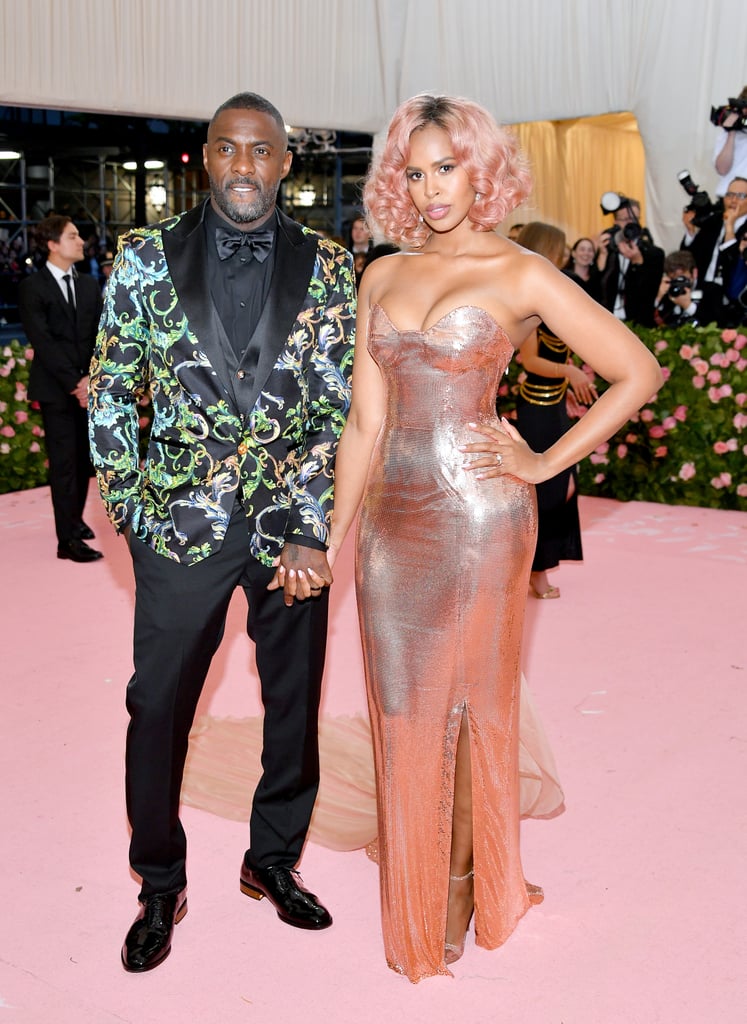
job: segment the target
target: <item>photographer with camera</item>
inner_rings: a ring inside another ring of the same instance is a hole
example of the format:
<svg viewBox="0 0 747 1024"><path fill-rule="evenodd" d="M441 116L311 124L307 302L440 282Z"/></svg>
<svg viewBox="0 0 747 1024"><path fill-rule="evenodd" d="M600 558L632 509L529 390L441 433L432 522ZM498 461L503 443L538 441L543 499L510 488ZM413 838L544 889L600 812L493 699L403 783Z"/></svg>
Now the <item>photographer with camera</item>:
<svg viewBox="0 0 747 1024"><path fill-rule="evenodd" d="M731 97L725 105L711 110L711 122L720 129L715 145L713 162L720 179L716 191L719 196L725 195L732 177L747 175L747 85L737 97Z"/></svg>
<svg viewBox="0 0 747 1024"><path fill-rule="evenodd" d="M640 202L614 192L605 192L600 202L603 213L614 215L614 225L599 236L599 250L597 256L597 265L602 274L602 304L621 320L632 321L644 326L654 326L654 306L663 270L664 252L654 244L649 231L640 224Z"/></svg>
<svg viewBox="0 0 747 1024"><path fill-rule="evenodd" d="M706 283L699 289L698 284L698 274L693 254L685 250L681 250L668 254L664 262L664 270L655 306L655 322L661 326L676 327L684 324L701 325L719 321L722 304L721 290L715 285Z"/></svg>

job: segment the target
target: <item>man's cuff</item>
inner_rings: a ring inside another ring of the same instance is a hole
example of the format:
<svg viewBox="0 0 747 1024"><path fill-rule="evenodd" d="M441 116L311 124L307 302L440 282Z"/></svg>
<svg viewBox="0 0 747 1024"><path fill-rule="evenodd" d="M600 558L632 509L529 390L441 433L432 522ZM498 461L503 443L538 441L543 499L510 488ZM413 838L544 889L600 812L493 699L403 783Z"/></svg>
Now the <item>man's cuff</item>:
<svg viewBox="0 0 747 1024"><path fill-rule="evenodd" d="M312 548L316 550L327 551L328 545L314 538L311 538L304 535L296 534L285 535L285 543L289 544L291 543L300 546Z"/></svg>

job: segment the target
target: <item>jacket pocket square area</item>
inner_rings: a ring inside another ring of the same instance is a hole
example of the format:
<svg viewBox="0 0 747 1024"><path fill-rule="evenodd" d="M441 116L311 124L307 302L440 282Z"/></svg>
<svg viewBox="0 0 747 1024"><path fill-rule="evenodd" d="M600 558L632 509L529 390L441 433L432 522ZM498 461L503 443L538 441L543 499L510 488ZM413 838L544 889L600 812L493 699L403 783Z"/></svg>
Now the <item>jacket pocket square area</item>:
<svg viewBox="0 0 747 1024"><path fill-rule="evenodd" d="M192 445L177 439L169 438L158 435L151 435L151 441L162 445L179 448L185 450L191 450Z"/></svg>

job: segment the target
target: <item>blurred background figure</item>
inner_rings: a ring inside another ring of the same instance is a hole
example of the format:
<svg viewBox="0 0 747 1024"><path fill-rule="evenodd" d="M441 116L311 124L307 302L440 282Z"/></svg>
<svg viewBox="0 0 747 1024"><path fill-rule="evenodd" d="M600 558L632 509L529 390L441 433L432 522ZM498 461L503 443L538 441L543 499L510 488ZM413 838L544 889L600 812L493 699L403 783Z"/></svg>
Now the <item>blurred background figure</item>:
<svg viewBox="0 0 747 1024"><path fill-rule="evenodd" d="M569 276L596 301L601 303L601 274L596 264L597 248L593 240L587 237L582 237L577 240L571 249L569 258L563 269L565 273Z"/></svg>
<svg viewBox="0 0 747 1024"><path fill-rule="evenodd" d="M571 428L566 403L568 386L579 402L588 406L597 396L593 383L584 371L572 362L570 348L541 323L520 347L520 358L527 377L521 383L517 406L517 429L533 451L545 451ZM550 584L547 571L557 567L561 560L582 561L582 548L577 496L577 467L573 467L536 486L538 511L538 535L530 578L530 592L539 599L560 598L560 589ZM564 233L554 226L540 222L531 222L523 227L517 243L542 255L559 268L563 261L566 242Z"/></svg>
<svg viewBox="0 0 747 1024"><path fill-rule="evenodd" d="M613 214L614 225L601 233L597 264L601 274L602 302L618 319L635 322L643 326L654 326L654 306L663 271L664 251L655 245L648 229L642 226L640 219L641 210L639 201L614 192L607 192L602 196L601 205L604 213Z"/></svg>
<svg viewBox="0 0 747 1024"><path fill-rule="evenodd" d="M722 305L722 291L717 285L705 283L699 288L697 267L692 253L681 250L669 254L665 259L664 270L655 307L655 320L658 325L674 327L685 324L702 325L719 321Z"/></svg>
<svg viewBox="0 0 747 1024"><path fill-rule="evenodd" d="M726 104L718 108L712 108L710 121L720 129L715 145L713 163L720 179L716 191L718 196L724 196L733 177L747 175L747 86L745 86L737 97L730 98Z"/></svg>

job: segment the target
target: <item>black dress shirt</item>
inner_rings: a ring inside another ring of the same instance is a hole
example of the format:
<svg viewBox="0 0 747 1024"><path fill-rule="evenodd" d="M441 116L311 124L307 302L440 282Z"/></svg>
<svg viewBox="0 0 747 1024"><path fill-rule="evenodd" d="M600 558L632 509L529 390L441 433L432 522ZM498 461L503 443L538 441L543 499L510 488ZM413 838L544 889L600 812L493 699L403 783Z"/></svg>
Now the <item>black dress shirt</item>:
<svg viewBox="0 0 747 1024"><path fill-rule="evenodd" d="M209 203L203 220L206 238L210 292L217 311L237 359L241 364L260 318L270 289L275 260L276 244L265 261L259 262L244 245L227 259L221 260L218 255L215 238L216 228L229 228L233 226L217 214ZM271 218L256 231L277 230L277 220L274 212ZM245 367L253 374L256 367Z"/></svg>

